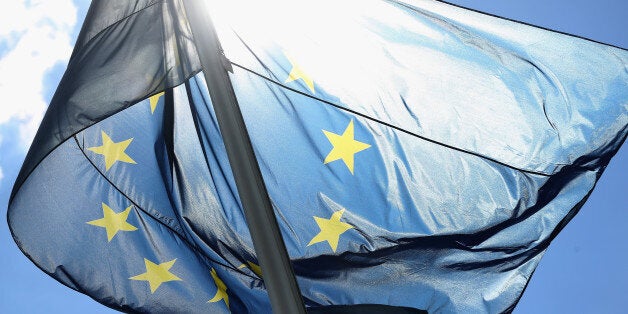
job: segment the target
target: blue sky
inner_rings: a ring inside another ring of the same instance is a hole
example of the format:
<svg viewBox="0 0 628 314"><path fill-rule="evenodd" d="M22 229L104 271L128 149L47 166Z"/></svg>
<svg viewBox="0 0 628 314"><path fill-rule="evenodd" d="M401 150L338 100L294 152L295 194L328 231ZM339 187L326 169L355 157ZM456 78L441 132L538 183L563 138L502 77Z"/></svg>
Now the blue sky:
<svg viewBox="0 0 628 314"><path fill-rule="evenodd" d="M623 147L608 167L590 198L580 212L553 242L533 277L515 313L625 313L625 293L628 289L628 227L628 191L625 176L628 171L628 148ZM77 34L88 7L88 0L25 1L11 0L0 10L0 94L4 100L0 108L0 216L5 217L9 193L34 132L64 70ZM628 19L624 16L628 9L628 2L620 0L582 1L578 0L449 0L453 3L501 16L585 37L628 49ZM37 269L17 248L10 236L5 219L1 219L0 227L0 313L108 313L113 312L86 296L68 289Z"/></svg>

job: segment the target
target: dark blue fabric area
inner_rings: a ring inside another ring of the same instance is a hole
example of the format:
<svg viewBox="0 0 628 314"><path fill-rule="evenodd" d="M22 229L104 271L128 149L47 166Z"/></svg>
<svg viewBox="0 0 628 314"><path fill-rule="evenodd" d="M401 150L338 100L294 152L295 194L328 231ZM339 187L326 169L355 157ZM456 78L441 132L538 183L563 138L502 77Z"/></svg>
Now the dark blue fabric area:
<svg viewBox="0 0 628 314"><path fill-rule="evenodd" d="M238 207L233 196L228 197L230 175L211 175L208 166L215 172L220 163L226 164L224 149L218 148L215 155L204 155L195 128L186 86L182 85L160 97L153 114L148 101L144 101L89 128L64 143L44 160L27 180L12 205L21 210L12 210L8 217L15 240L24 252L44 271L71 288L87 294L101 303L119 310L137 312L185 312L192 313L247 312L270 308L260 277L248 268L238 268L249 261L256 262L252 254L242 254L250 249L242 244L251 242L242 217L230 218ZM182 280L164 282L151 294L148 282L128 279L146 271L144 258L156 264L176 260L170 271ZM109 242L105 228L91 225L86 222L103 218L103 203L118 213L130 206L131 211L126 221L138 230L132 231L118 231ZM89 150L102 144L102 131L114 142L133 139L125 151L136 163L116 162L107 170L104 157ZM217 285L211 273L212 269L225 284L229 298L229 308L225 301L209 302L217 292ZM202 130L215 137L218 131L208 125ZM201 100L197 107L207 106ZM222 208L230 209L226 215ZM212 145L222 145L214 140ZM202 220L203 228L197 228Z"/></svg>

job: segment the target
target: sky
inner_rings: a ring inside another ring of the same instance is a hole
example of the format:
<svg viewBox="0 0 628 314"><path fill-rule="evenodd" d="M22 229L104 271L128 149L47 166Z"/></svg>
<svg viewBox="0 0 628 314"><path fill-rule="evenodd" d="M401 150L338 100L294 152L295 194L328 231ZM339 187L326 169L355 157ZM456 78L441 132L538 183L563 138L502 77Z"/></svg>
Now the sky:
<svg viewBox="0 0 628 314"><path fill-rule="evenodd" d="M613 159L587 202L576 216L552 243L532 278L514 313L626 313L626 294L628 290L628 201L628 183L625 176L628 172L628 149L625 145ZM4 2L0 15L0 95L3 101L0 105L0 216L5 217L9 194L14 180L46 107L64 71L89 4L86 0L12 0ZM628 2L623 0L450 0L449 2L488 13L584 37L623 48L628 48L628 19L624 16L628 9ZM0 313L115 313L86 296L67 288L42 272L21 253L11 237L4 217L0 221Z"/></svg>

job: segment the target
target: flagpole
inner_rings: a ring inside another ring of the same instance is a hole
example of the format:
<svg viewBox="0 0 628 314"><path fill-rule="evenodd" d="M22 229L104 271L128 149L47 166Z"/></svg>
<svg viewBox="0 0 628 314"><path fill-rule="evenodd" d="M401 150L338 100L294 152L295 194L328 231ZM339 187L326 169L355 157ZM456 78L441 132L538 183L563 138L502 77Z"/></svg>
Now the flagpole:
<svg viewBox="0 0 628 314"><path fill-rule="evenodd" d="M209 92L216 115L247 222L274 313L305 314L305 309L284 242L263 180L229 76L227 71L232 71L230 63L224 55L210 16L204 4L198 0L184 0L184 5L201 63Z"/></svg>

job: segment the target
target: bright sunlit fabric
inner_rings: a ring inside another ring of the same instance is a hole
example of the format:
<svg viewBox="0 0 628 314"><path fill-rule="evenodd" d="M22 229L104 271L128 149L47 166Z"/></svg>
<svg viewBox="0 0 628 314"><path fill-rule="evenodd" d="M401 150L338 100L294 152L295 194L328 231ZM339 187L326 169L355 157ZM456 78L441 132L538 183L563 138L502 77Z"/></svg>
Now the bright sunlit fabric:
<svg viewBox="0 0 628 314"><path fill-rule="evenodd" d="M243 1L207 2L232 71L231 80L308 310L329 306L376 304L394 306L400 311L425 310L431 313L496 313L512 311L551 240L579 210L612 157L628 135L628 51L476 13L436 1ZM121 87L93 79L77 86L72 78L89 64L103 73L122 71L125 77L138 76L136 67L119 67L137 56L119 54L120 62L107 63L83 43L111 40L98 24L85 26L74 56L93 56L71 63L58 90L72 90L67 99L59 92L41 127L11 201L7 218L16 242L32 261L59 281L115 309L141 312L270 313L263 270L259 267L207 89L191 42L183 15L162 25L165 33L184 36L181 40L167 36L140 47L152 47L141 62L162 70L140 73L156 78L124 100L101 103ZM137 23L115 24L125 32L115 39L123 46L138 42ZM141 4L168 18L180 1ZM150 14L151 10L119 7L117 16ZM66 113L90 111L88 121ZM71 130L68 139L59 139L57 130ZM38 144L60 142L54 149ZM104 23L111 17L86 21ZM347 314L360 309L342 308ZM101 1L98 10L109 11ZM96 108L90 97L100 99Z"/></svg>
<svg viewBox="0 0 628 314"><path fill-rule="evenodd" d="M610 159L627 135L628 115L627 51L475 13L435 1L367 1L331 4L282 2L285 11L257 3L232 1L230 9L219 5L214 12L226 55L235 65L233 81L271 196L283 222L289 250L303 291L311 292L312 301L322 304L382 303L409 306L435 312L499 312L512 310L549 243L579 209ZM235 7L249 7L242 15ZM360 286L353 294L341 293ZM323 235L325 226L334 231Z"/></svg>

